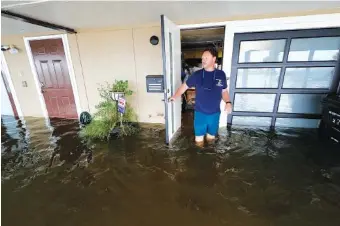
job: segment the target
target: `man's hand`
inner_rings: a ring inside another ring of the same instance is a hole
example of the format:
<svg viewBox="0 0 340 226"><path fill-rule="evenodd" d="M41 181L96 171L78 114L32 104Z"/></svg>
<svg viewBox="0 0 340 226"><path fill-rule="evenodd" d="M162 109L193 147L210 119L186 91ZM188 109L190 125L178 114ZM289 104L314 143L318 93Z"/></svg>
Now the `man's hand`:
<svg viewBox="0 0 340 226"><path fill-rule="evenodd" d="M176 98L173 96L169 98L168 101L168 102L172 102L175 101Z"/></svg>
<svg viewBox="0 0 340 226"><path fill-rule="evenodd" d="M225 110L229 115L232 111L232 104L230 103L226 103L225 108Z"/></svg>
<svg viewBox="0 0 340 226"><path fill-rule="evenodd" d="M173 96L168 99L168 102L172 102L176 100L177 98L181 97L181 95L188 89L188 85L187 87L186 83L183 83L176 92Z"/></svg>

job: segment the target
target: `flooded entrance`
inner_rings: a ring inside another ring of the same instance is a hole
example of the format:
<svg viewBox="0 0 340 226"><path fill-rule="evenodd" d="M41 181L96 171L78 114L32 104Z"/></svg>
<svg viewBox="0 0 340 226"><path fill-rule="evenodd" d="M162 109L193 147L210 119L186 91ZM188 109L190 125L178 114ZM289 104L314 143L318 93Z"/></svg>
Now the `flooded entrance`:
<svg viewBox="0 0 340 226"><path fill-rule="evenodd" d="M189 112L183 121L188 120L179 138L171 148L164 144L165 131L162 126L144 126L138 135L108 142L89 142L81 140L78 135L79 125L74 121L60 121L52 122L53 129L47 129L44 122L36 119L28 120L25 124L18 122L16 127L6 128L7 123L2 123L2 225L83 225L146 225L228 225L232 226L297 225L318 225L339 226L340 202L340 153L328 146L319 142L314 130L295 130L272 132L256 129L243 129L221 130L219 140L202 148L196 147L193 142L192 117Z"/></svg>

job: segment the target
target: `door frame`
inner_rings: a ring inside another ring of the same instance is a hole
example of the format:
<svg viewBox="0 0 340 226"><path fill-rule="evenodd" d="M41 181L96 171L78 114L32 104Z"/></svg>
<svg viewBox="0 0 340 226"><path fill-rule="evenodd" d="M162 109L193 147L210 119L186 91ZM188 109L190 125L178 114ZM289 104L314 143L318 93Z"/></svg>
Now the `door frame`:
<svg viewBox="0 0 340 226"><path fill-rule="evenodd" d="M234 38L235 33L241 33L275 31L295 30L310 29L318 29L327 28L340 27L340 13L336 13L332 14L324 14L300 16L273 18L264 19L244 20L209 23L195 24L179 25L179 29L190 29L210 27L225 26L225 31L223 55L223 70L229 78L227 82L230 83L230 78L232 61ZM220 127L224 127L227 126L227 116L223 111L221 114ZM228 83L228 89L229 89L230 85ZM221 101L221 108L223 104Z"/></svg>
<svg viewBox="0 0 340 226"><path fill-rule="evenodd" d="M165 125L166 141L167 145L170 141L168 139L169 134L168 115L168 106L167 101L168 103L167 96L168 85L172 85L171 84L167 84L167 81L166 74L163 75L164 90L163 95L164 93L164 101ZM165 44L165 34L164 25L165 27L164 20L165 15L161 15L161 29L162 47L162 60L163 68L162 66L163 73L165 72L167 67L166 62L167 64L166 53L166 49L164 48Z"/></svg>
<svg viewBox="0 0 340 226"><path fill-rule="evenodd" d="M21 121L24 121L24 119L22 111L19 100L16 93L9 69L3 52L1 52L1 63L2 71L3 71L9 86L8 88L11 90L12 95L17 113L18 113L18 116Z"/></svg>
<svg viewBox="0 0 340 226"><path fill-rule="evenodd" d="M46 123L48 126L50 125L49 120L50 122L49 117L46 105L41 89L38 77L38 75L34 62L34 60L29 41L36 40L60 39L62 39L66 61L70 78L71 83L76 106L77 113L79 118L81 111L80 101L79 96L74 70L72 61L70 51L67 34L59 34L57 35L40 36L34 37L24 37L24 41L26 50L28 56L31 69L35 83L37 92L38 94L42 110Z"/></svg>

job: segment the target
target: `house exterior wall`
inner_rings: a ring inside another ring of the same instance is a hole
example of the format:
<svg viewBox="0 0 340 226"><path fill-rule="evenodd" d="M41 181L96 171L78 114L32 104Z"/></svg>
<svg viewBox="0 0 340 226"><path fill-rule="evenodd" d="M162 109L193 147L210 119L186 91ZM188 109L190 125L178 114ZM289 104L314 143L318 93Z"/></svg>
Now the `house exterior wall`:
<svg viewBox="0 0 340 226"><path fill-rule="evenodd" d="M161 44L154 46L149 43L149 40L152 35L156 35L160 37L160 27L145 28L95 32L86 32L75 35L68 35L72 60L76 76L77 83L79 90L82 109L89 109L90 113L95 113L95 107L100 101L100 97L97 89L102 85L113 82L116 80L128 80L130 88L134 91L132 96L128 97L128 101L135 110L140 122L160 123L164 123L164 111L163 94L147 93L145 79L146 75L151 74L162 74L162 61Z"/></svg>
<svg viewBox="0 0 340 226"><path fill-rule="evenodd" d="M9 43L16 46L20 51L18 54L11 54L7 52L4 53L12 80L13 84L15 90L24 116L43 117L43 113L42 108L39 101L39 98L35 84L30 65L25 48L23 36L2 36L2 43ZM23 80L27 82L27 87L23 87L22 84Z"/></svg>
<svg viewBox="0 0 340 226"><path fill-rule="evenodd" d="M139 122L160 123L164 123L164 105L162 93L146 93L145 75L162 75L162 57L161 42L156 46L149 44L149 38L153 35L161 36L161 30L159 25L151 25L137 28L132 27L128 28L93 30L81 30L77 35L71 34L67 34L80 103L81 110L87 110L91 113L95 113L95 105L99 103L100 97L97 88L106 82L112 83L116 79L128 80L131 88L134 92L133 96L129 97L128 101L136 111ZM43 117L43 112L40 104L36 87L25 48L23 35L17 35L13 36L2 36L2 43L14 45L20 49L20 53L12 55L7 52L4 53L21 108L24 116ZM56 34L56 32L45 34L25 34L25 37L33 37L45 35ZM27 87L22 86L23 81L27 82ZM268 19L268 15L262 17Z"/></svg>
<svg viewBox="0 0 340 226"><path fill-rule="evenodd" d="M14 114L10 100L10 99L7 92L6 88L5 83L2 76L1 75L0 83L1 81L0 87L1 85L1 115L7 115L14 116Z"/></svg>
<svg viewBox="0 0 340 226"><path fill-rule="evenodd" d="M92 32L85 32L77 34L69 34L68 39L69 45L81 108L81 109L95 113L95 107L100 101L99 93L97 89L102 85L107 83L112 83L116 80L128 80L130 87L135 93L127 99L135 110L139 121L153 123L164 123L164 109L163 94L146 92L145 76L151 74L162 75L162 59L161 42L156 46L151 45L149 40L152 35L161 36L160 27L155 27L133 28L122 30L108 30ZM39 101L39 98L24 43L24 38L21 34L14 36L2 36L2 42L14 45L21 51L17 54L4 53L13 82L24 116L43 117L42 108ZM29 34L24 37L42 36L51 34ZM27 87L22 86L23 81L27 82Z"/></svg>
<svg viewBox="0 0 340 226"><path fill-rule="evenodd" d="M105 84L105 82L111 83L116 80L128 80L130 86L134 91L136 85L133 49L132 30L119 30L117 31L110 31L91 33L83 33L77 34L76 41L78 41L79 52L82 69L84 85L86 86L88 102L90 109L89 109L91 113L95 111L95 105L99 103L100 97L97 90L100 84ZM76 58L75 54L79 54L71 50L73 54L72 58ZM81 77L81 74L77 73L77 77ZM70 45L70 49L74 47L74 45ZM135 107L135 103L131 104ZM75 35L67 35L70 36L75 36ZM135 99L133 96L131 99ZM78 86L80 85L78 81Z"/></svg>
<svg viewBox="0 0 340 226"><path fill-rule="evenodd" d="M163 67L161 42L156 46L151 45L149 41L150 37L154 35L158 36L161 40L161 27L153 27L151 28L146 28L134 29L133 32L135 48L136 70L138 101L139 116L141 121L145 122L154 123L164 123L164 102L161 100L165 98L163 93L147 93L146 88L146 81L145 77L148 75L163 75Z"/></svg>

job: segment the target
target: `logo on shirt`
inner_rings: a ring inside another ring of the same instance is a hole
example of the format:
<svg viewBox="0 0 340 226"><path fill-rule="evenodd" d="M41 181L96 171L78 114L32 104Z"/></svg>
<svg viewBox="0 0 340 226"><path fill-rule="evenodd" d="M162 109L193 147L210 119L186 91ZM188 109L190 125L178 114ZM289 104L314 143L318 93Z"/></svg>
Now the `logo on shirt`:
<svg viewBox="0 0 340 226"><path fill-rule="evenodd" d="M221 79L215 79L218 81L216 85L216 86L221 87L223 86L222 81Z"/></svg>

